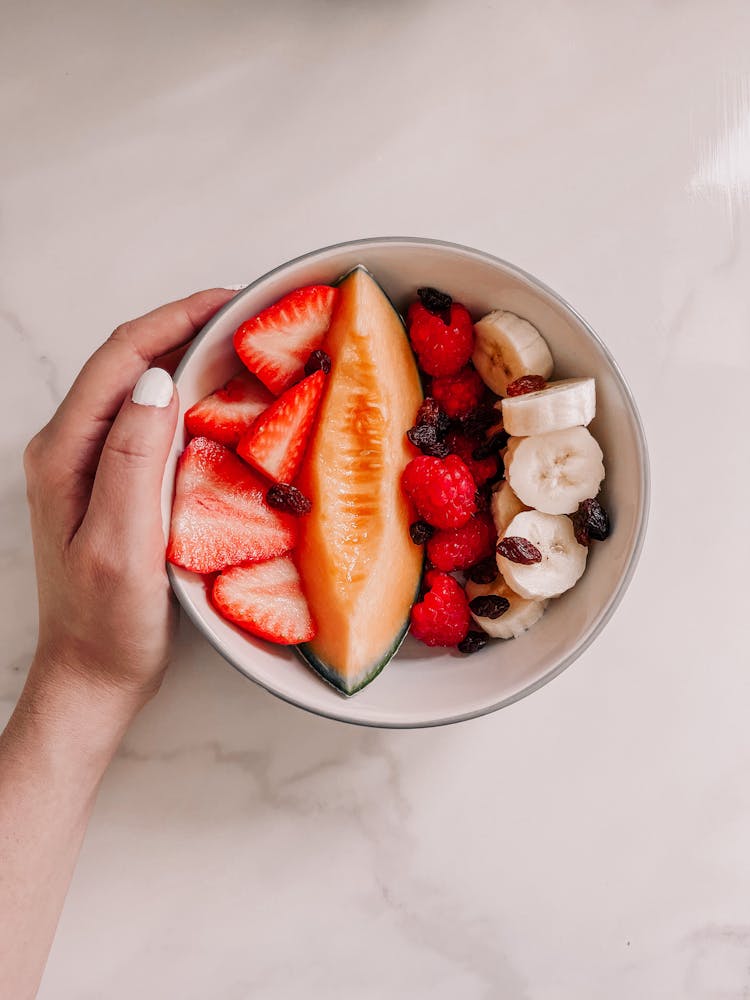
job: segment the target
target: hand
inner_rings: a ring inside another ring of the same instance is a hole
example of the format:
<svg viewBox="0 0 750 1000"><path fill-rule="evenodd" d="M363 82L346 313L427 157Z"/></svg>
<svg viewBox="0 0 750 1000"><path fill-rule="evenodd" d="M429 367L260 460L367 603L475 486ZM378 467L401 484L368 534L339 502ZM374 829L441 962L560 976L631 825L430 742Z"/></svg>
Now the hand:
<svg viewBox="0 0 750 1000"><path fill-rule="evenodd" d="M170 375L162 369L147 370L153 361L185 344L235 292L212 288L121 325L87 362L51 422L32 439L24 454L37 574L40 618L38 646L30 681L44 684L51 680L123 693L136 709L158 690L166 666L173 621L173 606L164 562L165 542L159 505L164 466L175 431L178 406Z"/></svg>

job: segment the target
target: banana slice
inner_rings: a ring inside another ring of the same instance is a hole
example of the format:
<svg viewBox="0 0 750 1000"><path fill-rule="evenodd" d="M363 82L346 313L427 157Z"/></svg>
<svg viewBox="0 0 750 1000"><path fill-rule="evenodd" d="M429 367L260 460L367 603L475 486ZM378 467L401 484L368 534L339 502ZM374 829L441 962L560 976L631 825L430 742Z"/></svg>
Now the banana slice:
<svg viewBox="0 0 750 1000"><path fill-rule="evenodd" d="M528 565L514 562L498 554L497 561L499 569L507 584L519 595L529 600L542 600L558 596L574 586L585 570L588 549L576 540L571 519L563 515L556 515L530 510L519 514L509 523L505 537L518 536L528 540L541 552L542 561Z"/></svg>
<svg viewBox="0 0 750 1000"><path fill-rule="evenodd" d="M505 429L509 435L526 436L541 434L572 427L588 425L595 416L596 406L595 379L591 378L576 378L551 383L543 390L506 398L502 402L502 415Z"/></svg>
<svg viewBox="0 0 750 1000"><path fill-rule="evenodd" d="M502 537L510 521L519 513L528 509L519 499L512 489L507 480L502 480L493 490L491 498L491 512L497 534Z"/></svg>
<svg viewBox="0 0 750 1000"><path fill-rule="evenodd" d="M522 503L539 511L550 514L569 514L575 511L582 500L596 496L605 473L601 448L586 428L581 426L520 438L510 438L504 460L507 480Z"/></svg>
<svg viewBox="0 0 750 1000"><path fill-rule="evenodd" d="M496 309L475 323L476 342L472 359L475 367L484 381L492 391L504 397L509 383L524 375L535 374L548 378L553 369L553 359L547 344L534 326L527 321L510 312Z"/></svg>
<svg viewBox="0 0 750 1000"><path fill-rule="evenodd" d="M494 638L508 639L517 637L537 622L542 616L548 604L548 600L528 600L515 593L507 584L500 575L491 584L478 584L468 580L466 590L469 601L478 596L494 595L508 599L510 606L497 620L471 614L475 621L487 634Z"/></svg>

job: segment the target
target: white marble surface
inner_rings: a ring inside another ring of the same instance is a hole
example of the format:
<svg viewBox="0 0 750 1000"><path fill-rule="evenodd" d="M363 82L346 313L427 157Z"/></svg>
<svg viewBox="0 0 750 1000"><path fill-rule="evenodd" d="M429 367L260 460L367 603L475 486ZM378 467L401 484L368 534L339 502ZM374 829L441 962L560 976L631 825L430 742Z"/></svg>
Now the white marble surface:
<svg viewBox="0 0 750 1000"><path fill-rule="evenodd" d="M0 323L2 332L0 578L0 692L4 717L17 695L35 642L35 602L20 460L22 445L55 406L85 357L118 321L198 286L246 281L305 249L365 234L432 235L485 248L532 270L573 302L603 335L629 377L643 412L652 454L654 497L649 538L636 580L607 631L570 671L524 702L483 720L433 732L368 732L316 719L272 699L223 664L186 624L164 692L136 724L104 784L41 992L43 1000L391 998L542 1000L738 1000L750 996L750 688L748 582L750 311L748 221L750 185L750 8L741 0L611 3L291 0L287 2L47 3L5 3L0 36Z"/></svg>

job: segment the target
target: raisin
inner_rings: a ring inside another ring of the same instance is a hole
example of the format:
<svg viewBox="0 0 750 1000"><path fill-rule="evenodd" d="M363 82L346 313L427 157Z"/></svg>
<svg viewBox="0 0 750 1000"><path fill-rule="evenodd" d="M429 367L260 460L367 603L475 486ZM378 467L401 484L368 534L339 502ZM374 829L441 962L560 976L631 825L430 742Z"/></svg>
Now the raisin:
<svg viewBox="0 0 750 1000"><path fill-rule="evenodd" d="M458 643L457 648L460 652L466 655L470 655L482 649L487 644L488 638L487 634L481 631L470 630L462 641Z"/></svg>
<svg viewBox="0 0 750 1000"><path fill-rule="evenodd" d="M483 438L490 427L499 421L499 413L494 407L492 403L481 403L467 415L461 419L461 428L466 435L473 438Z"/></svg>
<svg viewBox="0 0 750 1000"><path fill-rule="evenodd" d="M323 350L318 349L312 352L307 361L304 367L304 371L306 375L311 375L316 371L321 370L326 374L330 373L332 364L330 356Z"/></svg>
<svg viewBox="0 0 750 1000"><path fill-rule="evenodd" d="M473 459L480 461L497 454L503 448L507 445L508 437L506 431L500 431L493 435L487 440L475 448L472 454Z"/></svg>
<svg viewBox="0 0 750 1000"><path fill-rule="evenodd" d="M267 493L266 498L270 507L296 516L306 516L312 511L312 502L295 486L285 483L277 483L270 487Z"/></svg>
<svg viewBox="0 0 750 1000"><path fill-rule="evenodd" d="M510 603L506 598L495 595L487 595L474 597L469 603L469 607L472 612L479 617L485 617L492 620L497 619L509 609Z"/></svg>
<svg viewBox="0 0 750 1000"><path fill-rule="evenodd" d="M430 397L426 397L419 408L415 422L418 427L424 425L434 427L439 438L443 436L449 428L451 422L449 417L444 412L434 398Z"/></svg>
<svg viewBox="0 0 750 1000"><path fill-rule="evenodd" d="M492 556L477 563L467 571L467 578L473 582L479 584L488 584L494 582L497 578L499 572L496 561Z"/></svg>
<svg viewBox="0 0 750 1000"><path fill-rule="evenodd" d="M433 537L435 532L435 528L424 520L418 520L410 525L409 531L412 541L418 545L423 544Z"/></svg>
<svg viewBox="0 0 750 1000"><path fill-rule="evenodd" d="M430 313L439 317L447 324L450 319L450 309L453 300L451 296L436 289L431 287L422 287L417 289L417 293L420 300L425 309Z"/></svg>
<svg viewBox="0 0 750 1000"><path fill-rule="evenodd" d="M449 447L445 441L440 440L435 426L426 424L419 424L407 430L407 437L410 442L422 451L423 454L435 457L444 458L449 454Z"/></svg>
<svg viewBox="0 0 750 1000"><path fill-rule="evenodd" d="M539 549L528 540L519 536L507 536L498 543L496 550L498 554L512 562L527 565L538 563L542 561L542 555Z"/></svg>
<svg viewBox="0 0 750 1000"><path fill-rule="evenodd" d="M540 391L545 389L547 385L546 380L540 375L531 374L519 377L508 385L506 389L506 395L512 397L534 392Z"/></svg>
<svg viewBox="0 0 750 1000"><path fill-rule="evenodd" d="M604 540L610 535L610 527L609 518L605 509L597 499L593 498L582 501L579 505L578 509L571 517L573 524L576 540L582 545L588 546L591 539L598 540Z"/></svg>

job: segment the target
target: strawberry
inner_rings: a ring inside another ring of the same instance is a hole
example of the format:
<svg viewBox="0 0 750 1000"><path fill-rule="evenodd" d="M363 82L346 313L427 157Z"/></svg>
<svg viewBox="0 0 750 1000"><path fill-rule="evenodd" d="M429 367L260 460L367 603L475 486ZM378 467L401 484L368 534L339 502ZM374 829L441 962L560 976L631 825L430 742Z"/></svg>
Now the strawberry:
<svg viewBox="0 0 750 1000"><path fill-rule="evenodd" d="M273 396L265 386L246 371L234 377L221 389L207 396L186 411L184 420L186 429L191 436L204 436L230 447L235 447L243 434L249 427L257 416L267 408L273 400Z"/></svg>
<svg viewBox="0 0 750 1000"><path fill-rule="evenodd" d="M275 482L290 483L297 474L319 405L326 377L324 371L319 370L290 388L263 413L259 415L240 441L237 450L240 456Z"/></svg>
<svg viewBox="0 0 750 1000"><path fill-rule="evenodd" d="M197 573L209 573L243 562L265 560L280 555L292 548L295 541L295 519L268 507L265 496L266 486L234 454L222 445L203 437L192 438L179 460L167 557L170 562Z"/></svg>
<svg viewBox="0 0 750 1000"><path fill-rule="evenodd" d="M297 289L240 326L234 334L234 346L241 360L275 395L279 395L303 377L305 364L312 352L320 348L331 321L333 310L340 293L339 289L324 285L316 285Z"/></svg>
<svg viewBox="0 0 750 1000"><path fill-rule="evenodd" d="M221 615L252 634L279 644L295 644L311 640L316 633L297 570L290 557L282 557L246 566L235 566L220 574L213 584L212 601Z"/></svg>

